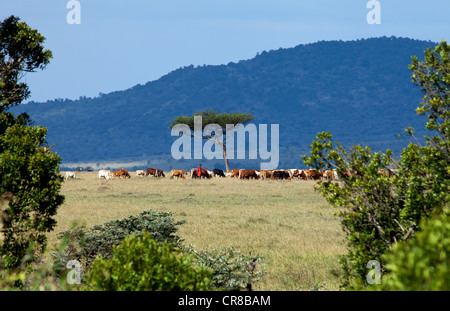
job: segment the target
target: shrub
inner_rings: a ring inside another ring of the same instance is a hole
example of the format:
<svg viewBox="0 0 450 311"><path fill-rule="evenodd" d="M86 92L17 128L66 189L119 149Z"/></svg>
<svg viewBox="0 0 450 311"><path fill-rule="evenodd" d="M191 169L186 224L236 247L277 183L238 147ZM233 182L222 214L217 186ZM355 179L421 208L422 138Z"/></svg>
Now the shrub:
<svg viewBox="0 0 450 311"><path fill-rule="evenodd" d="M66 245L64 253L60 252L54 252L52 254L59 266L64 266L70 260L77 260L81 263L83 268L87 269L97 256L107 259L111 259L113 252L113 248L118 245L128 236L133 234L140 238L144 231L150 233L155 240L161 242L166 241L172 243L177 246L182 242L181 238L173 234L179 229L176 227L186 222L180 221L176 222L172 217L172 213L150 210L146 210L137 215L131 215L125 219L111 221L104 224L95 226L87 231L85 227L78 227L61 233L57 236L63 240Z"/></svg>
<svg viewBox="0 0 450 311"><path fill-rule="evenodd" d="M263 260L260 256L244 255L236 251L231 247L219 250L209 251L195 251L191 245L185 249L185 251L194 255L199 263L201 265L212 269L211 282L216 289L231 291L252 290L252 285L260 279L267 272L257 269L257 263L261 263Z"/></svg>
<svg viewBox="0 0 450 311"><path fill-rule="evenodd" d="M417 232L415 237L409 240L398 243L386 254L383 257L389 272L383 278L380 286L369 287L375 289L378 287L382 290L413 291L450 291L450 210L447 208L443 213L423 223L421 232Z"/></svg>
<svg viewBox="0 0 450 311"><path fill-rule="evenodd" d="M59 165L61 158L56 154L51 152L50 148L46 145L45 137L47 132L45 128L31 126L28 118L25 114L15 118L10 114L0 114L0 196L9 194L7 208L2 208L0 220L3 236L0 245L0 254L3 258L3 265L8 268L15 268L20 265L30 246L34 246L36 254L43 251L46 245L46 233L52 230L56 226L55 216L59 205L63 204L64 198L60 193L62 178L59 173Z"/></svg>
<svg viewBox="0 0 450 311"><path fill-rule="evenodd" d="M211 271L196 264L194 255L185 255L171 243L155 241L149 233L143 233L140 237L133 235L128 237L119 245L114 247L114 251L111 259L96 259L91 266L91 270L86 276L87 283L86 290L124 291L130 290L135 291L169 291L173 290L182 291L189 291L210 290L209 279Z"/></svg>

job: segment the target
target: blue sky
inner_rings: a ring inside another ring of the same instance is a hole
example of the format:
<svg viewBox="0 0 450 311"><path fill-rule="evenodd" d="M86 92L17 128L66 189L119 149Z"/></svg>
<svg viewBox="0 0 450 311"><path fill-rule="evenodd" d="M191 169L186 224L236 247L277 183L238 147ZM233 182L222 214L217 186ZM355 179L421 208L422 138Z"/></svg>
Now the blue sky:
<svg viewBox="0 0 450 311"><path fill-rule="evenodd" d="M1 0L0 5L0 20L14 14L46 36L45 46L53 51L54 58L44 71L28 74L24 79L30 85L31 95L29 100L42 101L58 98L76 99L81 96L95 97L99 94L125 89L157 79L173 70L184 66L225 64L254 57L258 52L290 47L325 40L348 40L384 36L408 37L438 42L449 37L450 27L450 0L379 0L381 7L381 24L370 25L365 18L370 11L366 6L369 0L280 0L276 1L254 0L80 0L81 24L67 24L66 17L70 10L66 6L69 0Z"/></svg>

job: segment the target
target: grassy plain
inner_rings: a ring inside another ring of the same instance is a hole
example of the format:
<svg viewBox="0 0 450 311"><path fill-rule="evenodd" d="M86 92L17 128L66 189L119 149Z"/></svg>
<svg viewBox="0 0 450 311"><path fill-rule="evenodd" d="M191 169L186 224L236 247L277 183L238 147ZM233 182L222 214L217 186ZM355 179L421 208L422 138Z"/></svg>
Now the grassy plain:
<svg viewBox="0 0 450 311"><path fill-rule="evenodd" d="M322 284L325 290L339 290L339 281L334 272L340 269L338 261L340 255L346 252L344 237L336 212L314 188L315 182L300 180L282 180L278 181L242 180L219 178L207 180L179 180L166 178L144 177L136 177L133 172L130 179L99 180L96 172L81 172L76 174L77 178L65 181L62 188L62 193L66 198L65 202L59 209L56 218L58 223L56 229L49 234L49 246L57 245L59 241L55 234L71 228L74 223L88 227L116 219L121 219L148 209L168 212L172 212L176 220L186 220L177 233L184 241L185 245L192 244L196 250L216 250L231 246L244 254L258 254L264 258L264 263L258 267L268 272L254 287L255 290L281 291L308 290Z"/></svg>

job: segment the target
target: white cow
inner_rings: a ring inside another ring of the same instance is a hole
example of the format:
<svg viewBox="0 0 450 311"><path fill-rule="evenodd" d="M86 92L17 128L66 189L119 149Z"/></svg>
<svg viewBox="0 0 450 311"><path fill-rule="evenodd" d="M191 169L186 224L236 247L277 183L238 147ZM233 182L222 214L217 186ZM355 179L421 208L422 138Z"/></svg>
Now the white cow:
<svg viewBox="0 0 450 311"><path fill-rule="evenodd" d="M99 170L99 174L98 176L99 180L101 178L110 179L112 178L112 174L110 170Z"/></svg>
<svg viewBox="0 0 450 311"><path fill-rule="evenodd" d="M70 172L66 172L65 175L65 180L69 179L70 178L76 179L75 178L75 173L71 171Z"/></svg>
<svg viewBox="0 0 450 311"><path fill-rule="evenodd" d="M137 170L136 172L136 176L145 176L145 171L143 170Z"/></svg>

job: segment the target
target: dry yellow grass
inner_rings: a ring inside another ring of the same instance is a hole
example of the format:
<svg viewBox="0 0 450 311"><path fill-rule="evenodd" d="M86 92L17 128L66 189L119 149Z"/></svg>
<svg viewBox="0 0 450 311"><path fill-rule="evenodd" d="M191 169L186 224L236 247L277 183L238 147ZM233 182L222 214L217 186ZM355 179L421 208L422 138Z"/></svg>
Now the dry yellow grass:
<svg viewBox="0 0 450 311"><path fill-rule="evenodd" d="M186 220L185 224L179 227L178 235L183 239L186 245L192 244L196 250L212 250L232 246L244 254L258 254L265 259L265 263L260 267L269 273L253 286L255 290L307 290L314 285L326 283L326 290L339 290L339 281L331 271L339 269L338 257L345 252L344 235L334 209L313 189L314 181L292 180L283 180L279 181L239 180L219 178L208 180L178 180L166 178L138 177L132 175L131 179L99 180L96 172L77 172L77 178L65 181L61 192L67 199L59 209L56 217L58 224L55 230L48 236L50 246L57 244L56 234L70 228L74 222L89 227L115 219L119 219L150 209L173 213L176 220Z"/></svg>

